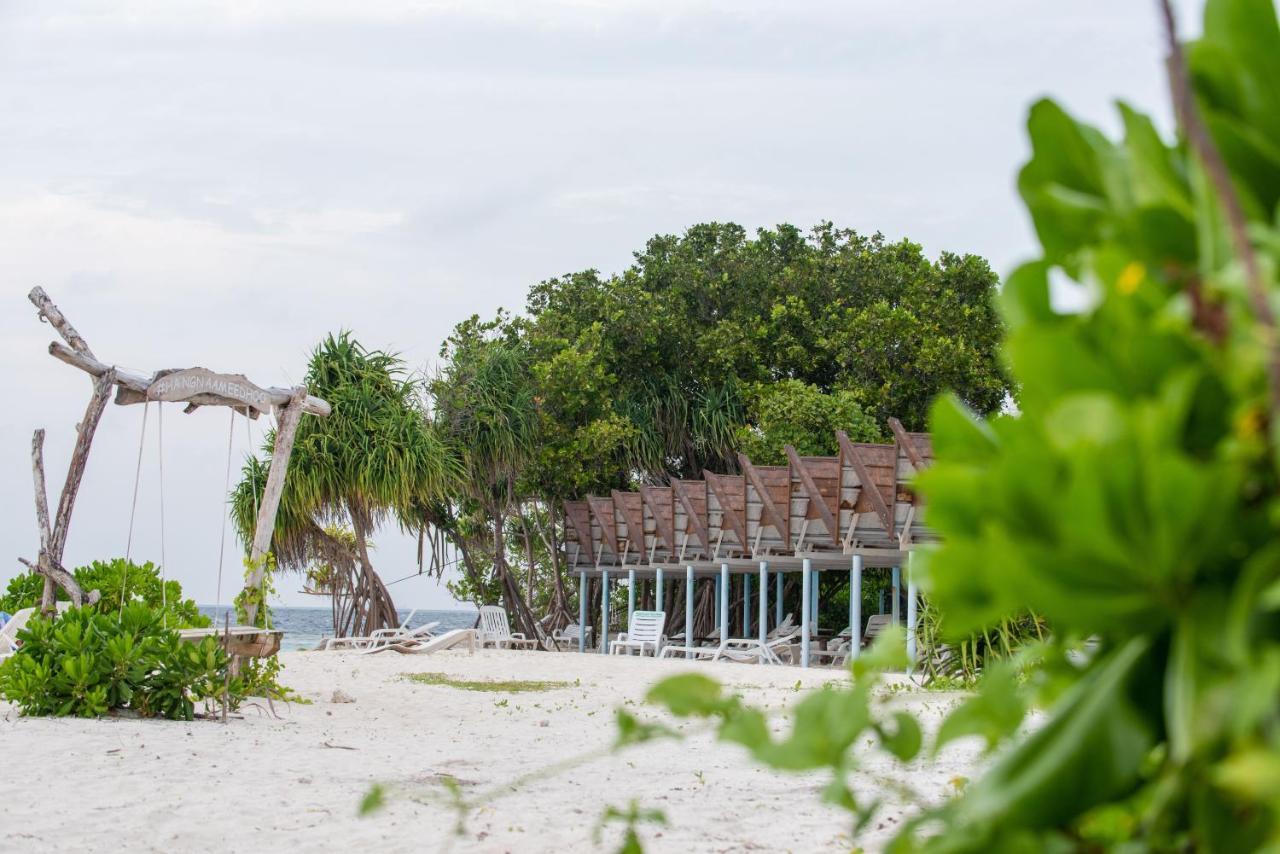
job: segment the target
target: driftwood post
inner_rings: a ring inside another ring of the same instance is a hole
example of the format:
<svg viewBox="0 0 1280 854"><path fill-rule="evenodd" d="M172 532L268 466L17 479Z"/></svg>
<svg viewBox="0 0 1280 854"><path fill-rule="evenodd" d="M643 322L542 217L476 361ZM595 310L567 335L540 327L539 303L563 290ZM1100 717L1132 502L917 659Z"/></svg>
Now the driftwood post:
<svg viewBox="0 0 1280 854"><path fill-rule="evenodd" d="M305 387L299 387L294 390L289 402L281 411L272 454L272 460L255 524L254 536L250 554L251 573L246 582L246 589L254 589L263 583L266 571L266 555L269 551L290 457L307 394ZM250 598L246 607L246 618L248 623L253 624L256 618L257 604Z"/></svg>

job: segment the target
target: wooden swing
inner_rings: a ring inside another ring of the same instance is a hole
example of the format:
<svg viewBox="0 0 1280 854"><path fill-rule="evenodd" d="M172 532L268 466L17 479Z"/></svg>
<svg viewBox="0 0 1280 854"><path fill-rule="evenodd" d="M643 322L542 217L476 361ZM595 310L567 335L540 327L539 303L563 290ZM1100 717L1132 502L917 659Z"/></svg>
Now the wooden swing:
<svg viewBox="0 0 1280 854"><path fill-rule="evenodd" d="M200 367L160 370L148 377L99 361L87 343L39 286L28 294L42 321L49 323L66 343L50 342L49 354L93 377L93 394L81 423L55 516L50 523L43 460L44 429L37 429L33 435L32 458L37 522L40 536L39 555L34 562L19 558L22 563L45 578L41 609L47 612L54 606L55 585L62 587L76 607L98 600L94 590L87 595L61 563L69 525L93 437L113 388L117 405L144 404L143 438L139 449L139 474L146 421L145 407L152 402L184 402L186 414L207 406L224 406L251 419L275 411L278 420L269 474L256 515L250 554L251 571L245 589L256 589L265 582L266 562L288 464L300 419L304 412L326 418L332 411L328 402L308 394L306 388L261 388L240 374L221 374ZM192 640L214 635L222 636L228 652L235 656L270 656L279 649L282 632L251 626L182 630L182 637ZM251 601L245 609L250 624L256 617L257 605ZM134 520L130 515L130 547ZM138 483L134 482L134 510ZM163 498L161 524L163 545Z"/></svg>

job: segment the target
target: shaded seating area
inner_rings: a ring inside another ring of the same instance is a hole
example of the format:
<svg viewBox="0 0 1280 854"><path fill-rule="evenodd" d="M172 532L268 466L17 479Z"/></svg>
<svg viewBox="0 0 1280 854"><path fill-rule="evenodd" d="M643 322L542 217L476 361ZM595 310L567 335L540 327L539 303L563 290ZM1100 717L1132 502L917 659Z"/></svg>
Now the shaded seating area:
<svg viewBox="0 0 1280 854"><path fill-rule="evenodd" d="M929 435L909 432L895 419L887 421L892 443L855 442L839 431L833 438L839 453L828 457L805 456L786 446L786 465L759 465L739 454L737 472L703 472L700 479L671 478L668 483L565 502L566 558L578 576L578 623L605 626L631 620L638 611L664 611L670 640L661 656L792 663L805 667L818 662L841 664L854 656L887 625L906 627L908 658L914 661L918 589L911 571L912 550L937 538L926 525L926 512L909 482L933 460ZM848 597L848 614L844 631L828 636L818 626L823 597ZM866 580L883 589L878 613L862 614ZM606 630L593 639L577 633L577 650L610 651ZM626 589L626 615L609 613L618 609L619 589Z"/></svg>

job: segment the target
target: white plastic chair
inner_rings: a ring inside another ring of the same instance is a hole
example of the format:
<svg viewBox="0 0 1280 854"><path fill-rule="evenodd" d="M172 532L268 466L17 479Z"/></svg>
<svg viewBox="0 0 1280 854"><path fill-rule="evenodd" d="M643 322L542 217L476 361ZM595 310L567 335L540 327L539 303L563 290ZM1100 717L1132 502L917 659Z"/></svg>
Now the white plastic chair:
<svg viewBox="0 0 1280 854"><path fill-rule="evenodd" d="M507 612L499 606L480 606L480 617L479 640L481 648L491 644L496 648L536 648L537 640L527 638L521 633L511 633Z"/></svg>
<svg viewBox="0 0 1280 854"><path fill-rule="evenodd" d="M39 608L26 608L17 610L0 629L0 661L16 653L19 648L17 633L25 627L33 616L38 613ZM66 601L60 601L56 603L57 612L61 614L71 607L71 603Z"/></svg>
<svg viewBox="0 0 1280 854"><path fill-rule="evenodd" d="M665 611L634 611L631 616L628 631L620 634L609 645L609 654L619 654L635 650L642 656L650 649L656 658L659 654L662 642L662 634L665 623Z"/></svg>

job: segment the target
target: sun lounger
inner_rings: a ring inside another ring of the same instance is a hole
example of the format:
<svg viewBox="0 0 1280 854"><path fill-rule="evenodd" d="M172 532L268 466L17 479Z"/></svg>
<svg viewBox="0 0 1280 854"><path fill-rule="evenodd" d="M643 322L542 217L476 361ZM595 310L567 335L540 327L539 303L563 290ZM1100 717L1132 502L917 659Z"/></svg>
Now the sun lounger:
<svg viewBox="0 0 1280 854"><path fill-rule="evenodd" d="M582 627L575 623L571 623L563 628L555 631L548 635L546 645L549 650L556 651L566 647L573 649L577 648L580 636L585 633L585 646L590 647L593 630L592 626Z"/></svg>
<svg viewBox="0 0 1280 854"><path fill-rule="evenodd" d="M492 644L495 648L536 648L537 640L527 638L521 633L511 633L506 610L498 606L481 606L480 611L479 641L481 648Z"/></svg>
<svg viewBox="0 0 1280 854"><path fill-rule="evenodd" d="M620 654L624 652L636 651L642 656L650 649L656 658L662 645L662 634L665 623L665 611L634 611L631 615L628 631L620 634L609 645L609 654Z"/></svg>
<svg viewBox="0 0 1280 854"><path fill-rule="evenodd" d="M428 654L448 649L465 644L470 653L474 653L477 645L477 631L473 629L454 629L439 635L417 639L402 640L362 650L358 654L374 654L390 650L404 654Z"/></svg>
<svg viewBox="0 0 1280 854"><path fill-rule="evenodd" d="M410 639L430 636L439 625L439 621L428 623L411 630L407 627L418 609L414 609L399 627L376 630L368 635L325 639L320 646L320 650L334 650L344 648L362 649L389 642L394 639Z"/></svg>
<svg viewBox="0 0 1280 854"><path fill-rule="evenodd" d="M758 638L747 638L727 639L720 649L715 660L725 659L742 662L755 660L762 663L775 664L782 664L784 655L791 659L791 648L800 633L798 628L792 627L788 633L779 635L761 644Z"/></svg>

